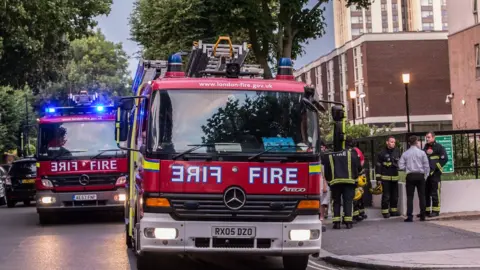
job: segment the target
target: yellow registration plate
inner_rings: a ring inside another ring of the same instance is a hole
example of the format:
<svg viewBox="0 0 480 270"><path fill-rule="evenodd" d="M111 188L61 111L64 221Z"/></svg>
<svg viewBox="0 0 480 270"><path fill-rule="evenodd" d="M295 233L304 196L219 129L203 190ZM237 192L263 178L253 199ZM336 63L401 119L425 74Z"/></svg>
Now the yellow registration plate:
<svg viewBox="0 0 480 270"><path fill-rule="evenodd" d="M35 183L35 179L23 179L22 182L24 184L34 184Z"/></svg>

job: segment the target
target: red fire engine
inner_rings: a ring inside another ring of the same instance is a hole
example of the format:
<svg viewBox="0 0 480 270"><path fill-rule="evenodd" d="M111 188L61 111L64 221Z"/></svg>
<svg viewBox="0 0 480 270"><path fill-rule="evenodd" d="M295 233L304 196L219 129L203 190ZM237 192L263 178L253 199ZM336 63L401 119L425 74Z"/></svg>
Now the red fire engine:
<svg viewBox="0 0 480 270"><path fill-rule="evenodd" d="M285 269L306 269L310 255L318 255L321 247L322 224L319 219L319 189L320 179L318 114L313 107L314 93L302 83L294 81L291 59L281 59L276 80L257 79L259 66L242 65L250 49L247 44L233 45L228 37L223 37L215 44L195 43L184 73L180 54L173 54L168 61L142 61L134 81L134 96L121 98L117 106L116 138L118 143L127 143L131 152L126 224L126 244L136 252L138 270L148 269L155 266L151 259L158 253L229 253L282 256ZM221 44L220 40L226 40L228 45Z"/></svg>
<svg viewBox="0 0 480 270"><path fill-rule="evenodd" d="M46 108L44 116L38 120L39 124L39 131L37 147L37 169L36 188L37 210L41 224L50 222L56 213L62 211L103 210L123 211L126 197L125 190L127 167L127 151L119 149L116 142L109 134L113 134L115 129L115 111L113 106L107 106L96 104L98 95L89 95L85 90L78 95L69 96L76 105L71 107L52 107Z"/></svg>

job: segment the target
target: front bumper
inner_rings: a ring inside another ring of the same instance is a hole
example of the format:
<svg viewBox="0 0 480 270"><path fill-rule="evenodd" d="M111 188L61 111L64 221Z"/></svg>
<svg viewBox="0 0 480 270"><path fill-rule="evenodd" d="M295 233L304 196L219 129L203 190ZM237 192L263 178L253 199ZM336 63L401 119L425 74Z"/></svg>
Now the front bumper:
<svg viewBox="0 0 480 270"><path fill-rule="evenodd" d="M141 220L137 235L140 239L140 252L179 253L210 253L221 252L277 256L282 255L294 254L303 255L319 253L321 248L322 228L322 224L317 216L298 216L291 222L286 223L280 222L225 222L217 221L213 222L199 221L176 221L171 218L169 214L160 214L146 213ZM252 239L241 239L229 238L229 246L224 246L225 238L212 238L212 227L216 226L225 226L239 227L243 226L256 228L256 236ZM145 233L145 228L175 228L178 234L175 240L163 240L147 237ZM312 240L298 241L290 240L289 234L291 230L319 230L318 238Z"/></svg>
<svg viewBox="0 0 480 270"><path fill-rule="evenodd" d="M35 200L36 190L34 189L18 189L10 187L7 187L5 191L7 199L7 200L12 201L16 201Z"/></svg>
<svg viewBox="0 0 480 270"><path fill-rule="evenodd" d="M124 201L117 200L121 194L125 197L125 190L115 190L113 191L102 191L80 192L67 192L57 193L50 191L38 191L36 196L37 206L37 213L67 211L65 212L74 211L124 211ZM96 194L96 200L82 201L74 201L73 199L75 195L81 195L84 194ZM45 197L51 197L51 203L46 203L41 200Z"/></svg>

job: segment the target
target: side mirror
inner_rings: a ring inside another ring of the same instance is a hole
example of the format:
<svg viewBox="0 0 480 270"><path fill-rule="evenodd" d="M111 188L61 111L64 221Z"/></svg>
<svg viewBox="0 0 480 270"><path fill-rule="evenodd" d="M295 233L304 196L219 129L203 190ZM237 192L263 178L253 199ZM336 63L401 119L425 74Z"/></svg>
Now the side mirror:
<svg viewBox="0 0 480 270"><path fill-rule="evenodd" d="M134 105L134 99L132 98L124 98L126 99L121 99L119 103L120 103L118 107L120 107L121 110L129 111L133 109Z"/></svg>
<svg viewBox="0 0 480 270"><path fill-rule="evenodd" d="M345 112L343 107L341 106L336 105L331 108L332 117L334 121L343 121L343 120L345 117Z"/></svg>
<svg viewBox="0 0 480 270"><path fill-rule="evenodd" d="M129 110L124 110L120 107L118 107L117 110L115 125L115 140L117 141L117 145L118 143L127 141L128 137L128 114Z"/></svg>

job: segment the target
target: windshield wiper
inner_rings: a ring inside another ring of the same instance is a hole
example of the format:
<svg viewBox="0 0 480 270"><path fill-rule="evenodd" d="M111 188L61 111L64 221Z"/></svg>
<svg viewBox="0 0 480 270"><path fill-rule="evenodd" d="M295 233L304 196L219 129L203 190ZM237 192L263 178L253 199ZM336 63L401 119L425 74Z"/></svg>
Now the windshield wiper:
<svg viewBox="0 0 480 270"><path fill-rule="evenodd" d="M119 151L123 151L124 150L120 149L116 148L118 149L104 149L98 150L101 152L96 155L92 157L91 156L91 160L92 160L98 157L104 153L107 152L111 152L115 151L115 152Z"/></svg>
<svg viewBox="0 0 480 270"><path fill-rule="evenodd" d="M61 152L52 158L54 160L56 160L61 157L68 152L69 153L74 153L87 152L87 150L76 150L68 151L62 150L64 151L59 151Z"/></svg>
<svg viewBox="0 0 480 270"><path fill-rule="evenodd" d="M294 148L296 149L300 147L298 146L287 146L279 145L275 145L273 146L269 146L267 150L266 148L265 150L254 155L248 158L249 161L253 160L266 153L270 151L275 149L279 149L286 148L286 149L290 148Z"/></svg>
<svg viewBox="0 0 480 270"><path fill-rule="evenodd" d="M187 150L172 157L173 160L177 160L176 159L194 151L200 148L205 147L211 146L215 146L215 144L211 143L207 144L202 144L186 145L189 146L193 146L193 147Z"/></svg>

